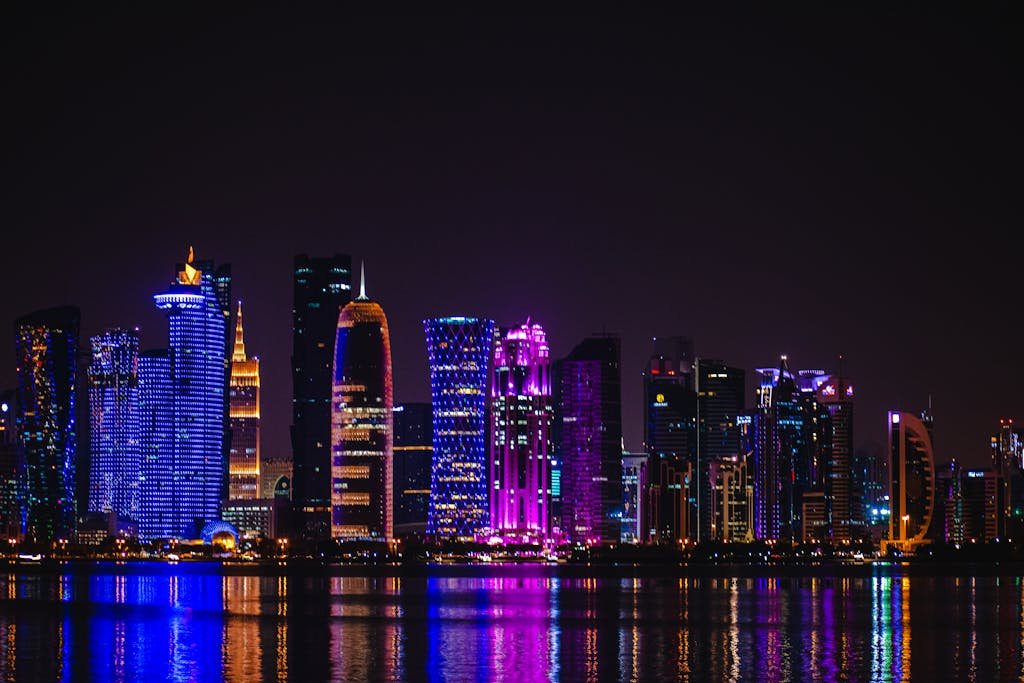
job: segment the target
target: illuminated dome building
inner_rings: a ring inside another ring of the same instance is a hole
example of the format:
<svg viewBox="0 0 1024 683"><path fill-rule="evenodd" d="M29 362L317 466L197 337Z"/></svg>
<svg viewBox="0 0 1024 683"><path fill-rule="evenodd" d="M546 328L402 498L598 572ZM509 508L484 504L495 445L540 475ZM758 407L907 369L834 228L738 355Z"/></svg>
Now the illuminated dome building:
<svg viewBox="0 0 1024 683"><path fill-rule="evenodd" d="M551 444L550 435L553 416L549 352L546 336L541 325L528 323L510 330L496 344L491 390L492 453L490 472L490 504L492 533L503 536L546 538L550 531L551 465Z"/></svg>
<svg viewBox="0 0 1024 683"><path fill-rule="evenodd" d="M381 307L365 295L365 279L361 278L360 295L339 311L333 370L331 462L331 536L343 539L388 540L393 539L393 484L392 480L393 434L393 396L391 354L387 319Z"/></svg>
<svg viewBox="0 0 1024 683"><path fill-rule="evenodd" d="M431 491L427 533L435 537L471 540L488 528L490 522L487 451L487 394L490 364L494 341L494 321L485 319L461 317L445 317L424 320L430 371L433 412L433 457L431 473Z"/></svg>

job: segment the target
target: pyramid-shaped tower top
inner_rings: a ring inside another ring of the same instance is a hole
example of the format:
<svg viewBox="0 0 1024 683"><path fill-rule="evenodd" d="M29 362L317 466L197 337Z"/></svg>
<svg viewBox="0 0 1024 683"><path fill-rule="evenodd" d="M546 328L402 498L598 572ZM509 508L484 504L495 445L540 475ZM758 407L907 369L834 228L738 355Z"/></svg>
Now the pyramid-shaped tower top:
<svg viewBox="0 0 1024 683"><path fill-rule="evenodd" d="M233 349L232 361L236 362L245 361L246 357L244 344L243 331L242 302L239 300L238 305L236 319L235 341Z"/></svg>

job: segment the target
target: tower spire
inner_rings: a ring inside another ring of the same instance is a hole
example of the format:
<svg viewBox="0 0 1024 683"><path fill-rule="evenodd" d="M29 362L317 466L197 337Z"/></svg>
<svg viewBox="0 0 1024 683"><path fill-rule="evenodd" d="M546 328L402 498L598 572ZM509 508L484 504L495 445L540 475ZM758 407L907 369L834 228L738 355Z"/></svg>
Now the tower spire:
<svg viewBox="0 0 1024 683"><path fill-rule="evenodd" d="M242 303L239 299L237 311L236 320L235 340L232 357L232 361L245 361L246 357L244 345L243 334Z"/></svg>
<svg viewBox="0 0 1024 683"><path fill-rule="evenodd" d="M368 300L365 290L365 262L361 260L360 287L360 292L357 298L359 300Z"/></svg>

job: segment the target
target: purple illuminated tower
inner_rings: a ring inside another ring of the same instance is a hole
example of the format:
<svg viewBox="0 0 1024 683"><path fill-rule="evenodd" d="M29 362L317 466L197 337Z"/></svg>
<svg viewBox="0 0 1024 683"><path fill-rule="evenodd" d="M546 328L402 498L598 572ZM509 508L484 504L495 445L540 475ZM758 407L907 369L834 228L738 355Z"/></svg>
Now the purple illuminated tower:
<svg viewBox="0 0 1024 683"><path fill-rule="evenodd" d="M574 542L591 544L616 543L620 540L620 520L622 509L622 429L621 406L620 344L618 337L604 336L585 339L560 363L560 384L562 483L562 530Z"/></svg>
<svg viewBox="0 0 1024 683"><path fill-rule="evenodd" d="M491 390L492 409L491 413L492 457L490 465L490 494L491 528L494 533L508 537L545 539L550 531L551 470L550 463L551 446L550 437L553 410L551 392L549 350L545 333L539 324L532 325L528 322L520 327L509 330L496 344Z"/></svg>

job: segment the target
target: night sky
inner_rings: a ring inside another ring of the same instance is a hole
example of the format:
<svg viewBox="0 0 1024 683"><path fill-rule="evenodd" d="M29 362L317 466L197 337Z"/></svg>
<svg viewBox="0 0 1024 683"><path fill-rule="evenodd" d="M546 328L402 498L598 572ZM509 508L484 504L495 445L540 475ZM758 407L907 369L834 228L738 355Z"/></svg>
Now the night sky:
<svg viewBox="0 0 1024 683"><path fill-rule="evenodd" d="M529 316L546 327L555 357L563 355L585 335L603 330L622 334L626 446L641 448L641 371L651 335L689 334L702 357L721 358L752 372L788 353L793 367L834 368L838 352L857 389L856 442L884 442L885 409L921 410L933 395L938 457L987 463L987 441L1002 415L1024 418L1021 303L1022 64L1014 48L1024 28L1008 11L829 13L802 7L762 15L522 18L371 18L337 14L191 14L164 5L165 13L15 15L7 4L0 19L4 115L2 265L7 285L0 301L0 321L52 304L81 306L84 336L113 325L140 326L145 348L166 344L166 325L150 296L168 284L191 242L200 257L233 264L235 297L244 300L247 348L263 360L264 455L289 453L292 255L346 253L366 260L368 290L390 317L397 402L430 398L421 318L435 314L487 315L508 326ZM14 384L11 331L0 337L0 386Z"/></svg>

